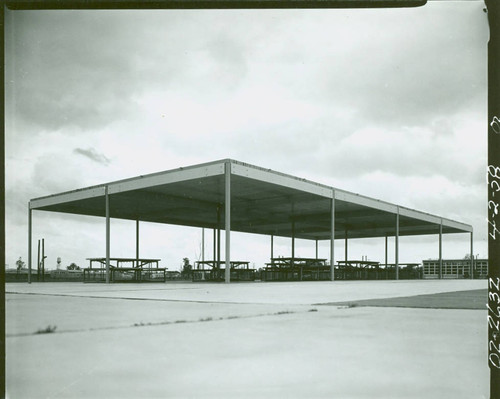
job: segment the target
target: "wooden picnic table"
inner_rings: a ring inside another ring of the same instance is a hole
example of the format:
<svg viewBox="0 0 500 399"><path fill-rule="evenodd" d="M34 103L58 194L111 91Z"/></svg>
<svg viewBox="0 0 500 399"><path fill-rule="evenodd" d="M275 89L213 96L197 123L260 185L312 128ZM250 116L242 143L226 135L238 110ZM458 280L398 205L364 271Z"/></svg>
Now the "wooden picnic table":
<svg viewBox="0 0 500 399"><path fill-rule="evenodd" d="M133 258L118 258L109 258L110 281L114 282L121 281L162 281L166 281L166 268L160 268L159 263L161 259ZM84 282L89 281L101 281L106 279L106 265L107 259L102 257L97 258L87 258L90 263L89 267L83 270L83 276ZM159 275L163 277L160 279L155 277ZM94 267L96 263L98 267Z"/></svg>

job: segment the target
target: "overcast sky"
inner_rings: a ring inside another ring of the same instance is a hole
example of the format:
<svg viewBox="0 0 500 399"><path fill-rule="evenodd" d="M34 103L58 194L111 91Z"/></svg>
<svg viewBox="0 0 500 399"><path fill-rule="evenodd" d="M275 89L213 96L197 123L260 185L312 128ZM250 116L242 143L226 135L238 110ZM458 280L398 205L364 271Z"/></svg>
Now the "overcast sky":
<svg viewBox="0 0 500 399"><path fill-rule="evenodd" d="M488 27L483 1L431 1L425 7L405 9L349 10L26 11L6 11L6 257L10 268L20 256L27 261L27 206L29 199L120 179L225 158L231 158L466 223L474 226L474 253L487 257L486 199L487 55ZM65 266L73 262L86 267L85 258L105 256L104 219L33 212L34 260L37 240L45 237L48 268L55 268L57 256ZM184 256L194 260L200 256L201 229L141 224L141 256L162 258L162 266L177 270ZM234 234L234 257L262 266L270 257L269 237ZM412 262L439 256L436 236L402 239L399 262ZM112 256L135 256L135 222L112 221ZM384 261L384 240L351 240L349 257ZM445 236L443 256L462 258L470 248L468 234ZM298 241L296 256L314 256L315 243ZM289 256L290 240L276 240L274 254ZM336 260L343 259L343 243L339 239ZM320 256L328 257L328 247L322 244Z"/></svg>

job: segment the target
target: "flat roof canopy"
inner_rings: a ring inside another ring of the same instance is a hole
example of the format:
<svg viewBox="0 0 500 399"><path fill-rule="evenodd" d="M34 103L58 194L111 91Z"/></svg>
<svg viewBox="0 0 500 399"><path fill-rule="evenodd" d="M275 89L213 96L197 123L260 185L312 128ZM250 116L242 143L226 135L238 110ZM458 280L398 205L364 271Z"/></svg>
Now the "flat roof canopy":
<svg viewBox="0 0 500 399"><path fill-rule="evenodd" d="M319 240L331 238L331 214L332 198L335 198L335 238L359 238L392 236L396 234L396 215L399 214L399 236L437 234L442 223L442 233L459 233L472 232L472 226L345 191L303 179L229 159L212 162L141 176L34 199L30 200L30 209L106 217L105 195L107 189L110 205L110 217L115 218L199 227L224 229L225 177L226 164L230 169L231 219L231 231Z"/></svg>

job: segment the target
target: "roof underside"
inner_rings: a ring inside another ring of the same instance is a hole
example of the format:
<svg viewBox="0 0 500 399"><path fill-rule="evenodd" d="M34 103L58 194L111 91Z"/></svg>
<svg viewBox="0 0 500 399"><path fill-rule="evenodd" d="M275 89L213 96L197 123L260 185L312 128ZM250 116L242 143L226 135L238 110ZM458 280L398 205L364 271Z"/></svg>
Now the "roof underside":
<svg viewBox="0 0 500 399"><path fill-rule="evenodd" d="M108 189L110 218L115 218L200 227L225 229L225 165L230 165L231 221L231 231L311 239L329 239L331 235L331 215L332 197L335 196L335 238L356 238L394 236L396 232L396 216L399 212L399 235L439 234L439 225L443 224L443 233L460 233L473 231L471 226L354 194L290 176L231 160L223 160L215 162L148 175L35 199L30 202L31 209L106 217L105 194Z"/></svg>

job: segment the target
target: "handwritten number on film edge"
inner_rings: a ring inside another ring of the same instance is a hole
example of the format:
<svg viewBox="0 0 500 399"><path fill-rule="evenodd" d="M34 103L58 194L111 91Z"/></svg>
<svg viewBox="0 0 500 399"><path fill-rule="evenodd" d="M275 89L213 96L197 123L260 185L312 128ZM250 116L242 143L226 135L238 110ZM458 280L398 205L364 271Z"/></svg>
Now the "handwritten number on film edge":
<svg viewBox="0 0 500 399"><path fill-rule="evenodd" d="M499 321L500 313L500 306L496 306L496 313L492 310L492 306L489 305L493 304L500 305L500 277L496 277L496 281L490 277L489 280L489 287L490 291L488 294L488 298L489 302L487 306L490 313L488 316L488 323L490 328L494 330L492 334L492 338L489 342L489 351L490 349L489 359L490 365L500 370L500 350L499 343L496 339L500 338L500 319Z"/></svg>
<svg viewBox="0 0 500 399"><path fill-rule="evenodd" d="M492 122L490 124L491 127L495 133L500 134L500 120L495 116L494 115Z"/></svg>
<svg viewBox="0 0 500 399"><path fill-rule="evenodd" d="M492 200L488 201L488 209L492 210L491 221L488 217L488 222L492 229L488 234L496 241L496 233L500 234L500 230L497 227L495 218L498 214L498 208L500 204ZM493 179L490 183L490 178L496 179L500 180L500 167L492 165L488 165L488 182L492 190L495 185L496 189L492 194L493 197L496 192L500 191L500 183ZM500 127L500 123L496 122L499 127Z"/></svg>

